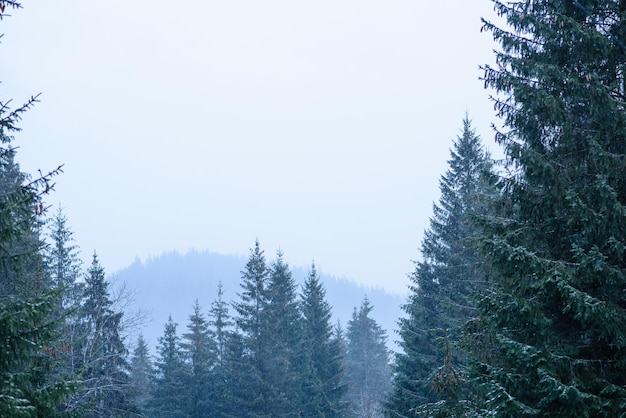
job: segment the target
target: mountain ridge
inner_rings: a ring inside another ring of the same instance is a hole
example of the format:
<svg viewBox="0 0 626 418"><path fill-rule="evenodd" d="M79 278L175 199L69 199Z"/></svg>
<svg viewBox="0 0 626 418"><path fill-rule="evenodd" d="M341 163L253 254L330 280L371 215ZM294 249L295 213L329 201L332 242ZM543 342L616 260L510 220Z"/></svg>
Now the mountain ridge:
<svg viewBox="0 0 626 418"><path fill-rule="evenodd" d="M110 279L115 288L126 287L132 291L132 300L127 303L127 312L147 312L150 320L140 328L152 351L154 350L163 331L163 327L169 316L178 324L177 332L179 336L185 332L192 306L197 298L204 313L209 311L211 303L217 298L218 284L222 283L224 300L229 302L238 300L241 280L241 273L247 261L246 256L222 254L206 250L202 251L193 249L183 253L176 251L168 251L144 260L137 258L128 266L111 274ZM387 333L389 349L396 350L396 324L402 313L401 307L405 302L405 296L389 293L380 287L367 287L347 278L339 278L326 273L316 265L321 280L326 290L326 299L332 307L334 322L340 321L344 328L351 317L353 309L361 304L366 296L374 308L371 315ZM298 286L298 294L301 290L301 286L311 267L290 266L292 274ZM273 259L267 259L269 265ZM230 314L234 313L231 307Z"/></svg>

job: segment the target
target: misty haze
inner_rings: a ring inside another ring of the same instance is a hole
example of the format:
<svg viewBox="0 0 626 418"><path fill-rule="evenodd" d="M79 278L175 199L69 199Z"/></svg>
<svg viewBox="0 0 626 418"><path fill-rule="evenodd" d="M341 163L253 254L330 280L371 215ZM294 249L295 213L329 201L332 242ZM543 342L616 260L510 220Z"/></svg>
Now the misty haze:
<svg viewBox="0 0 626 418"><path fill-rule="evenodd" d="M167 3L163 1L47 2L39 4L0 0L3 71L0 87L0 417L386 417L626 417L626 2L614 0L481 0L293 3L285 0Z"/></svg>

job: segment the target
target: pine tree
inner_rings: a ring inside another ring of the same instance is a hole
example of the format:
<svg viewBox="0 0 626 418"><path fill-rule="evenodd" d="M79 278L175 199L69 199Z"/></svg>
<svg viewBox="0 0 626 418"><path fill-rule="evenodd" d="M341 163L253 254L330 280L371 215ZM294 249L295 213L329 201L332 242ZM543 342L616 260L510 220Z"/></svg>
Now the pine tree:
<svg viewBox="0 0 626 418"><path fill-rule="evenodd" d="M128 366L126 358L127 350L121 335L121 322L123 313L114 310L109 291L109 284L106 279L104 269L99 262L96 252L85 278L85 287L84 300L81 310L81 330L79 334L80 338L76 348L80 357L79 370L85 385L70 402L71 409L82 408L88 416L116 416L135 410L128 400L127 391L129 379L127 372Z"/></svg>
<svg viewBox="0 0 626 418"><path fill-rule="evenodd" d="M183 335L183 341L181 344L181 348L189 366L189 372L188 379L184 382L187 388L188 404L186 407L186 415L190 417L195 417L214 416L214 412L212 407L210 395L213 393L212 381L210 373L214 366L216 361L215 344L211 337L209 329L209 324L204 314L202 312L197 298L193 306L193 314L189 316L188 332Z"/></svg>
<svg viewBox="0 0 626 418"><path fill-rule="evenodd" d="M233 335L232 326L234 325L229 315L228 304L224 299L224 294L221 281L218 286L217 298L212 302L209 314L209 323L215 347L215 364L210 374L212 382L212 390L210 395L212 412L214 417L225 417L231 408L230 402L229 387L230 382L234 386L240 384L232 378L230 364L231 360L236 362L236 357L232 359L229 355L229 348L232 344Z"/></svg>
<svg viewBox="0 0 626 418"><path fill-rule="evenodd" d="M60 168L33 180L21 171L15 160L15 151L12 134L20 130L17 125L23 114L37 101L32 97L27 103L11 111L8 101L0 101L0 416L19 417L59 416L57 407L63 403L72 392L76 382L65 375L56 371L59 352L56 344L57 332L62 322L57 309L59 297L58 293L50 290L50 284L44 273L39 232L40 217L44 211L42 196L52 190L51 178L60 172ZM12 0L5 0L2 7L20 8L20 4Z"/></svg>
<svg viewBox="0 0 626 418"><path fill-rule="evenodd" d="M48 275L44 272L44 260L42 254L43 243L39 233L42 224L43 204L39 190L40 187L50 188L49 177L43 177L33 182L28 175L22 172L19 165L15 160L16 150L10 146L5 147L0 146L0 211L0 233L4 238L0 246L0 297L9 296L16 297L22 300L38 296L43 292L52 288ZM11 140L6 135L0 124L0 138L3 142ZM5 119L12 118L10 113Z"/></svg>
<svg viewBox="0 0 626 418"><path fill-rule="evenodd" d="M433 214L422 244L422 261L416 263L416 269L410 276L412 282L408 302L403 308L407 316L399 320L399 344L402 349L396 356L393 390L386 406L388 416L417 416L420 409L424 413L424 405L431 404L431 409L454 408L463 378L463 353L459 351L458 343L463 325L476 314L476 298L485 287L485 279L479 269L479 260L476 247L476 239L480 231L473 219L488 209L488 203L495 198L495 183L490 156L483 149L480 139L472 128L467 115L463 121L462 135L458 136L450 152L449 168L440 181L441 199L433 208Z"/></svg>
<svg viewBox="0 0 626 418"><path fill-rule="evenodd" d="M237 332L233 332L229 334L224 347L223 373L224 379L224 389L220 404L220 412L215 414L218 417L233 418L257 416L262 416L259 412L259 400L258 396L259 384L257 380L251 378L253 370L250 369L251 359L250 354L246 346L244 334Z"/></svg>
<svg viewBox="0 0 626 418"><path fill-rule="evenodd" d="M157 418L160 417L167 418L186 417L186 406L188 403L187 389L184 384L190 373L184 360L184 356L180 346L180 338L177 334L177 325L170 316L164 327L164 331L163 336L159 338L159 343L157 347L158 356L156 362L156 377L154 387L154 391L148 405L149 416Z"/></svg>
<svg viewBox="0 0 626 418"><path fill-rule="evenodd" d="M77 304L78 295L77 282L81 274L81 266L82 262L79 256L80 252L78 246L74 244L73 232L67 225L67 218L62 208L60 206L57 211L50 221L48 227L49 231L48 235L51 242L46 251L46 262L52 284L56 288L62 289L64 295L63 306L70 309L75 308Z"/></svg>
<svg viewBox="0 0 626 418"><path fill-rule="evenodd" d="M217 366L219 366L223 363L225 356L226 345L231 329L234 324L229 316L228 304L224 299L224 295L222 283L219 281L218 288L217 298L212 302L210 312L210 319L209 323L212 328L212 332L214 336Z"/></svg>
<svg viewBox="0 0 626 418"><path fill-rule="evenodd" d="M346 335L347 341L347 350L345 358L346 370L346 380L349 386L347 397L349 403L351 417L382 417L382 404L388 393L391 377L389 351L386 346L387 337L385 332L370 315L373 308L366 297L357 311L355 307L351 320L348 323Z"/></svg>
<svg viewBox="0 0 626 418"><path fill-rule="evenodd" d="M61 367L57 368L57 373L75 375L79 373L78 366L81 362L79 350L75 350L81 339L81 310L80 306L84 290L82 281L79 281L81 274L81 263L78 246L74 244L73 233L67 225L67 219L61 207L48 222L48 237L51 242L45 247L44 258L46 269L51 285L58 293L58 313L64 317L60 327L60 335L58 339L58 349L60 357Z"/></svg>
<svg viewBox="0 0 626 418"><path fill-rule="evenodd" d="M27 301L10 301L3 299L0 303L0 347L2 355L0 357L0 417L53 417L62 415L58 410L58 406L63 404L69 395L75 390L76 382L65 376L50 376L58 365L58 350L52 345L58 337L58 319L53 319L56 312L56 295L48 292Z"/></svg>
<svg viewBox="0 0 626 418"><path fill-rule="evenodd" d="M239 301L233 304L237 314L235 322L241 335L241 340L232 340L243 344L243 348L236 344L233 348L233 365L237 365L238 372L245 368L245 376L234 376L240 384L245 378L245 384L237 388L233 388L232 394L243 397L236 402L243 408L242 415L248 413L252 416L268 416L271 412L271 389L266 383L268 374L270 373L267 361L270 357L272 347L268 327L267 312L268 298L267 289L269 274L264 254L257 240L242 274L242 291L239 295ZM248 393L240 392L243 387L249 389ZM241 367L240 363L245 363L245 367Z"/></svg>
<svg viewBox="0 0 626 418"><path fill-rule="evenodd" d="M481 249L493 289L480 303L480 315L467 326L474 340L476 364L472 374L478 405L485 415L507 417L540 416L613 417L626 415L626 258L626 178L623 171L626 152L626 128L624 63L626 56L626 3L617 0L529 1L510 3L494 2L497 12L507 20L508 29L485 21L484 29L490 31L503 48L496 55L498 67L485 67L485 85L496 89L495 105L505 127L495 137L505 148L510 175L503 182L503 196L499 212L486 217Z"/></svg>
<svg viewBox="0 0 626 418"><path fill-rule="evenodd" d="M148 403L151 397L152 388L155 377L155 373L147 343L142 334L139 334L130 360L130 366L129 383L133 406L136 405L140 413L146 412Z"/></svg>
<svg viewBox="0 0 626 418"><path fill-rule="evenodd" d="M270 349L264 362L266 366L265 384L268 388L268 400L271 407L271 416L298 416L302 411L303 398L300 390L303 385L303 377L305 373L305 360L303 354L301 323L297 295L297 288L288 265L284 260L282 252L278 250L277 257L271 264L267 289L268 301L263 316L267 322L267 338L270 343Z"/></svg>
<svg viewBox="0 0 626 418"><path fill-rule="evenodd" d="M305 401L302 417L343 417L346 413L346 406L345 397L347 389L344 379L345 374L342 341L335 336L331 322L332 316L332 310L325 298L325 289L319 278L315 265L313 263L309 274L304 284L301 299L301 307L303 326L303 345L305 354L306 376L303 393Z"/></svg>

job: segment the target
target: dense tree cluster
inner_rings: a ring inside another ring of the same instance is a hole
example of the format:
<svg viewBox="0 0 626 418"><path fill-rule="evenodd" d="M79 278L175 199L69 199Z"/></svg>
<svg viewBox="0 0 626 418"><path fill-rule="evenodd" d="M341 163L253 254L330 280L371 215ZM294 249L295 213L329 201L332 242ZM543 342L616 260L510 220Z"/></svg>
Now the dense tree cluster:
<svg viewBox="0 0 626 418"><path fill-rule="evenodd" d="M450 174L442 179L442 197L422 247L424 261L417 265L405 318L400 323L401 346L405 351L398 355L393 390L386 409L387 416L486 416L519 417L528 416L609 417L626 415L626 263L626 180L624 166L626 151L625 65L626 59L626 2L613 0L529 0L493 3L508 28L484 20L483 30L491 32L502 48L496 54L496 67L484 66L484 85L495 90L493 101L504 126L496 131L496 141L504 147L505 157L494 194L480 190L484 179L474 179L470 200L484 199L487 206L454 206L458 196L450 196ZM450 172L456 185L464 181L453 154ZM466 163L481 161L466 154ZM455 144L458 157L462 141ZM459 228L458 219L469 227Z"/></svg>
<svg viewBox="0 0 626 418"><path fill-rule="evenodd" d="M358 417L375 416L370 411L378 411L390 381L390 367L385 333L369 314L373 307L366 301L348 325L346 338L333 327L331 308L325 300L325 291L313 264L300 293L281 252L269 266L257 240L242 274L241 291L232 306L234 310L232 318L220 290L206 317L196 301L187 326L188 332L179 337L176 324L170 317L159 342L152 396L146 405L147 415L157 417L188 416L259 417L282 416L313 417ZM363 396L349 396L350 390ZM146 375L142 366L140 376ZM367 400L367 411L363 399Z"/></svg>

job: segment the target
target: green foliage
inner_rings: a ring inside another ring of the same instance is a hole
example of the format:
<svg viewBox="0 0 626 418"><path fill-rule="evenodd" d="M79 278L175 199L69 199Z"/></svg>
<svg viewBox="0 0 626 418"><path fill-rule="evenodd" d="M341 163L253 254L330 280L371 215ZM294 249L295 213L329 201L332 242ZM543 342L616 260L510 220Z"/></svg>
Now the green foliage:
<svg viewBox="0 0 626 418"><path fill-rule="evenodd" d="M263 253L257 241L245 269L242 273L242 287L243 291L240 295L240 302L233 304L238 314L235 320L242 333L241 340L234 339L232 343L243 344L243 347L236 345L230 347L232 367L236 367L239 372L245 368L245 376L235 376L235 381L244 385L237 388L232 388L231 393L240 397L240 405L247 407L247 413L251 416L282 416L286 414L299 414L301 410L304 369L304 358L300 317L297 300L296 287L288 266L283 260L281 252L268 270ZM243 392L241 388L247 388L247 393Z"/></svg>
<svg viewBox="0 0 626 418"><path fill-rule="evenodd" d="M306 377L303 390L304 401L302 417L345 417L347 406L344 398L347 391L347 386L344 381L345 374L342 341L335 336L333 331L331 307L325 299L325 290L323 285L320 281L314 263L303 286L301 298L301 304L303 336L303 349L305 353L305 369Z"/></svg>
<svg viewBox="0 0 626 418"><path fill-rule="evenodd" d="M193 314L189 317L188 332L183 335L183 341L180 346L189 368L189 372L184 383L187 390L188 403L185 409L187 417L202 417L213 414L211 396L213 391L211 371L214 367L216 362L216 350L215 343L211 337L208 321L201 310L198 300L196 300L193 307Z"/></svg>
<svg viewBox="0 0 626 418"><path fill-rule="evenodd" d="M390 388L391 374L389 352L386 346L387 337L385 332L370 315L373 308L366 297L357 311L355 307L351 320L348 323L346 335L347 343L347 350L345 359L346 371L346 379L348 386L347 401L349 402L350 416L359 417L375 417L382 416L382 403L386 397Z"/></svg>
<svg viewBox="0 0 626 418"><path fill-rule="evenodd" d="M109 291L109 284L105 277L104 269L99 262L96 253L86 274L83 301L80 308L80 313L78 337L74 348L77 352L77 369L83 382L80 389L70 402L72 409L80 409L88 416L116 416L133 412L136 408L130 403L127 388L129 382L127 356L127 349L121 335L121 324L123 313L115 310Z"/></svg>
<svg viewBox="0 0 626 418"><path fill-rule="evenodd" d="M57 211L47 224L48 228L48 235L50 242L45 249L45 264L52 286L62 290L62 306L66 309L71 310L75 309L80 302L81 289L78 280L81 275L81 266L82 262L79 256L80 252L78 246L74 243L73 232L67 225L67 218L62 208L60 206Z"/></svg>
<svg viewBox="0 0 626 418"><path fill-rule="evenodd" d="M10 101L0 101L0 417L51 417L63 415L57 409L73 391L75 384L69 377L58 371L58 357L62 354L55 341L62 319L58 310L59 294L51 290L43 268L40 239L37 232L44 209L42 197L52 189L51 179L60 172L60 168L33 180L21 171L15 160L15 151L12 134L20 130L17 125L23 114L37 101L34 97L13 111L9 105ZM3 2L3 7L20 8L19 2L8 0Z"/></svg>
<svg viewBox="0 0 626 418"><path fill-rule="evenodd" d="M480 263L476 249L476 239L480 230L474 221L475 217L484 213L495 196L494 178L491 159L483 149L480 139L472 128L470 120L466 117L463 122L462 134L458 136L450 152L449 168L440 180L441 197L438 204L434 205L429 229L425 233L421 251L423 260L415 264L416 268L410 277L412 282L410 295L404 310L407 316L399 320L400 352L396 356L393 390L386 406L388 416L415 416L426 413L429 404L441 414L447 405L457 409L456 401L460 395L463 379L464 354L458 345L463 324L477 313L475 299L485 287L485 279L479 270Z"/></svg>
<svg viewBox="0 0 626 418"><path fill-rule="evenodd" d="M157 347L158 356L156 362L156 371L157 371L153 395L148 404L147 409L151 417L173 418L186 416L185 410L188 403L188 393L185 385L186 379L189 374L188 368L184 360L184 355L180 346L180 338L176 332L177 325L170 316L167 323L164 326L164 332L163 336L159 338L159 344Z"/></svg>
<svg viewBox="0 0 626 418"><path fill-rule="evenodd" d="M301 393L302 381L305 371L305 361L304 350L308 349L302 343L302 333L296 286L287 263L283 259L281 251L271 265L267 289L268 301L264 314L264 319L267 323L267 338L272 346L264 361L265 369L265 380L264 384L268 389L268 401L271 406L271 416L282 416L299 413L302 409L303 398Z"/></svg>
<svg viewBox="0 0 626 418"><path fill-rule="evenodd" d="M148 346L142 334L139 334L130 361L129 385L133 404L136 405L140 413L146 410L147 404L151 396L152 387L155 377L155 372L150 355Z"/></svg>
<svg viewBox="0 0 626 418"><path fill-rule="evenodd" d="M237 314L235 321L238 328L241 333L241 340L235 340L236 345L232 348L233 362L240 373L242 368L246 370L245 377L240 375L234 377L236 382L244 383L240 388L232 388L233 396L240 396L238 401L244 412L257 416L269 416L271 409L269 402L271 388L264 383L268 372L266 361L270 355L272 346L268 330L267 312L266 308L269 302L266 288L269 280L269 273L264 254L257 240L242 274L242 291L239 295L240 301L233 304ZM242 391L243 387L247 389L247 393ZM246 379L245 383L240 379Z"/></svg>
<svg viewBox="0 0 626 418"><path fill-rule="evenodd" d="M474 343L472 380L479 408L495 416L620 416L626 414L626 312L626 267L623 254L626 247L626 180L623 163L626 152L626 115L624 111L625 3L611 0L579 0L575 1L524 1L513 3L494 2L497 11L508 23L507 30L485 21L484 29L490 31L503 48L496 55L498 67L485 67L485 84L497 92L493 102L507 130L497 133L497 139L505 148L510 175L502 181L503 193L498 212L485 216L481 249L493 287L480 304L481 316L467 326Z"/></svg>
<svg viewBox="0 0 626 418"><path fill-rule="evenodd" d="M12 299L3 299L0 303L0 382L0 417L50 417L61 415L57 411L57 405L63 403L69 393L73 391L75 383L68 379L51 379L50 373L58 364L59 352L51 345L57 336L58 318L53 317L57 302L55 293L47 293L27 301L16 301Z"/></svg>

